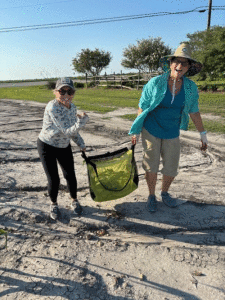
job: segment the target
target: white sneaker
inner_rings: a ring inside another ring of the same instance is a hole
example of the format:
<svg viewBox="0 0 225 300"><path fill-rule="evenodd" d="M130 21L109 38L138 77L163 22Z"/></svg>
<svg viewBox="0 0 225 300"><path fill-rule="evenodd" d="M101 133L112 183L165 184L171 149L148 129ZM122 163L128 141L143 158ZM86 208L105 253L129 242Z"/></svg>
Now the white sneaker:
<svg viewBox="0 0 225 300"><path fill-rule="evenodd" d="M73 214L76 215L81 215L83 211L82 207L79 203L78 201L72 201L71 204L71 209L73 210Z"/></svg>
<svg viewBox="0 0 225 300"><path fill-rule="evenodd" d="M58 204L51 204L50 207L50 218L54 220L58 219L58 218L60 214L58 206Z"/></svg>

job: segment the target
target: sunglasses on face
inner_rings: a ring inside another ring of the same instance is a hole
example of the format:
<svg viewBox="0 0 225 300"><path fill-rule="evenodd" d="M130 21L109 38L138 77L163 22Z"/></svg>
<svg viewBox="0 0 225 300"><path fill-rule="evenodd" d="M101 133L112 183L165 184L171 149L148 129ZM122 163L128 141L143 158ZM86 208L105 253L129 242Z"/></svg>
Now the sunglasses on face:
<svg viewBox="0 0 225 300"><path fill-rule="evenodd" d="M173 58L172 63L178 64L176 65L180 64L184 67L185 67L189 66L189 62L187 61L182 61L178 59L174 59Z"/></svg>
<svg viewBox="0 0 225 300"><path fill-rule="evenodd" d="M61 94L59 95L65 95L66 93L70 96L74 94L75 92L75 91L71 89L65 90L66 89L61 89L57 91Z"/></svg>

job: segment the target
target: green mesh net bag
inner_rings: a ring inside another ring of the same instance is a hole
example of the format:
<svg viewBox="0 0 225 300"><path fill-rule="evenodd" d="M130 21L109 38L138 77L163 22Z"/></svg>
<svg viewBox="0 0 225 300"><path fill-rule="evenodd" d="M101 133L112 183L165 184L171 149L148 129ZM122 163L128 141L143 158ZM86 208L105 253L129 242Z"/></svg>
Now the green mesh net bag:
<svg viewBox="0 0 225 300"><path fill-rule="evenodd" d="M87 165L88 176L89 182L90 194L93 200L97 202L109 201L110 200L115 200L126 196L133 192L138 186L138 174L135 160L134 155L134 146L129 150L128 148L124 148L117 151L112 152L108 152L102 155L92 156L87 157L85 153L82 153L82 157L84 158Z"/></svg>

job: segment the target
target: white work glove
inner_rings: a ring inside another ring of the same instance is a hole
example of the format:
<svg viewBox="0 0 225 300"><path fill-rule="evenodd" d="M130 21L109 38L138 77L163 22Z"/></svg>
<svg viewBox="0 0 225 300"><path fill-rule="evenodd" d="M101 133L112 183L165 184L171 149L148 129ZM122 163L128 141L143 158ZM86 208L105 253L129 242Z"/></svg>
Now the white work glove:
<svg viewBox="0 0 225 300"><path fill-rule="evenodd" d="M207 149L208 142L207 137L206 135L207 131L202 131L204 132L200 132L200 136L202 144L202 147L200 149L204 151Z"/></svg>
<svg viewBox="0 0 225 300"><path fill-rule="evenodd" d="M89 118L87 114L83 112L84 113L78 114L77 115L79 119L81 124L84 125L89 121Z"/></svg>

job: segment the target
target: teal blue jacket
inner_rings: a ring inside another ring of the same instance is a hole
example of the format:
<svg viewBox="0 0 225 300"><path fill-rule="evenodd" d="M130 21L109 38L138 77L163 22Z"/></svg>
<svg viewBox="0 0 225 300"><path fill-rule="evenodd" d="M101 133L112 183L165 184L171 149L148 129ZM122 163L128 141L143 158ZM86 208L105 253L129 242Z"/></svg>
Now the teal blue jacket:
<svg viewBox="0 0 225 300"><path fill-rule="evenodd" d="M170 73L169 71L161 75L153 78L144 86L141 98L140 99L139 106L143 111L134 121L131 127L129 134L130 135L140 134L142 130L145 118L147 117L147 115L159 105L163 99L166 93L168 84L168 78ZM184 108L182 112L181 120L180 129L184 130L188 130L189 118L189 113L195 113L199 111L198 102L199 96L197 86L194 82L184 76L184 83L185 99Z"/></svg>

